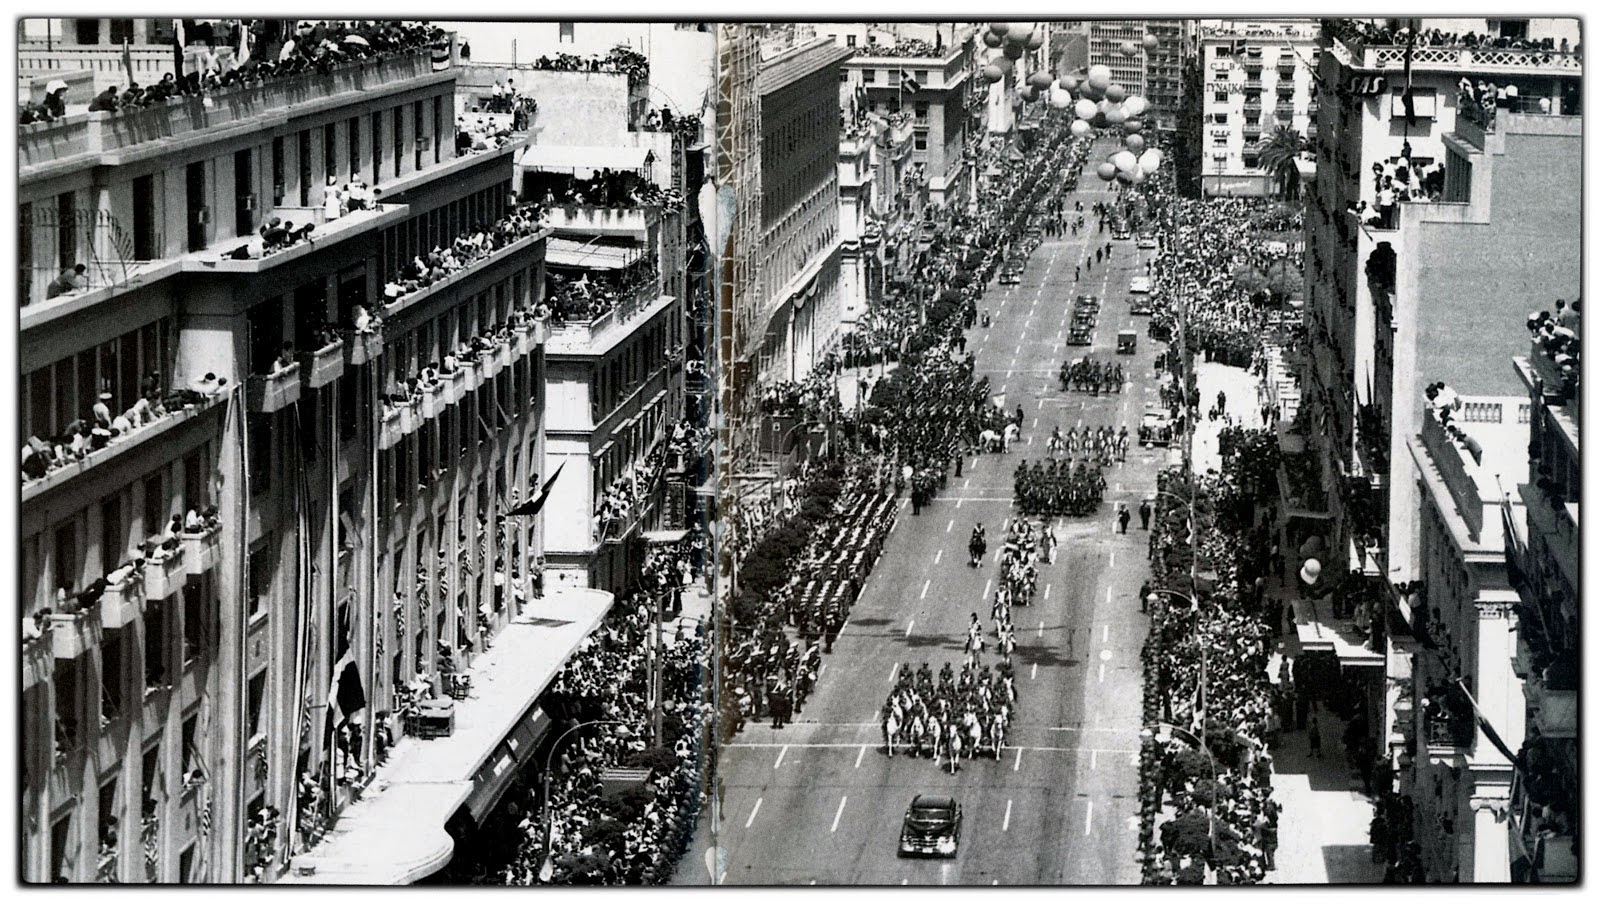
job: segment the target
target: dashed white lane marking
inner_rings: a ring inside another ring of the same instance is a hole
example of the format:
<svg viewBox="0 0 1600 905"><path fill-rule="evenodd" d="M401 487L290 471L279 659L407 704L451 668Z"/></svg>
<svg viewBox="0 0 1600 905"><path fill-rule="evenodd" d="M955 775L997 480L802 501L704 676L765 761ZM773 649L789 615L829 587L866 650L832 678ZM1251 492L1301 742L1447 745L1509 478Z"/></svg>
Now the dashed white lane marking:
<svg viewBox="0 0 1600 905"><path fill-rule="evenodd" d="M819 668L818 673L819 677L825 674L828 664L824 662ZM845 623L845 625L841 626L841 632L843 628L849 623Z"/></svg>
<svg viewBox="0 0 1600 905"><path fill-rule="evenodd" d="M954 519L952 518L947 525L947 533L950 533L953 529Z"/></svg>
<svg viewBox="0 0 1600 905"><path fill-rule="evenodd" d="M891 668L889 675L889 681L891 684L895 682L897 678L899 665L897 661Z"/></svg>
<svg viewBox="0 0 1600 905"><path fill-rule="evenodd" d="M960 509L964 498L958 498L956 502L956 508Z"/></svg>
<svg viewBox="0 0 1600 905"><path fill-rule="evenodd" d="M914 618L908 624L907 628L905 632L905 637L909 637L911 633L914 626Z"/></svg>
<svg viewBox="0 0 1600 905"><path fill-rule="evenodd" d="M1051 584L1047 583L1044 591L1043 598L1044 600L1048 600L1050 598L1051 588Z"/></svg>
<svg viewBox="0 0 1600 905"><path fill-rule="evenodd" d="M1022 757L1023 749L1019 746L1016 750L1016 757L1014 762L1013 771L1016 772L1020 770L1020 765Z"/></svg>
<svg viewBox="0 0 1600 905"><path fill-rule="evenodd" d="M1014 369L1007 369L1006 376L1009 380L1014 374ZM1014 364L1014 359L1013 362Z"/></svg>
<svg viewBox="0 0 1600 905"><path fill-rule="evenodd" d="M982 599L988 600L992 579L986 579Z"/></svg>
<svg viewBox="0 0 1600 905"><path fill-rule="evenodd" d="M1111 550L1109 556L1108 569L1114 568L1115 558L1115 550Z"/></svg>
<svg viewBox="0 0 1600 905"><path fill-rule="evenodd" d="M1108 603L1112 601L1113 588L1109 586L1107 588L1106 599Z"/></svg>
<svg viewBox="0 0 1600 905"><path fill-rule="evenodd" d="M837 811L831 827L830 832L836 832L838 828L842 814L848 800L848 795L842 797Z"/></svg>
<svg viewBox="0 0 1600 905"><path fill-rule="evenodd" d="M1027 445L1031 446L1034 438L1031 434L1027 439Z"/></svg>
<svg viewBox="0 0 1600 905"><path fill-rule="evenodd" d="M968 489L970 486L970 478L964 481L963 485L963 489Z"/></svg>
<svg viewBox="0 0 1600 905"><path fill-rule="evenodd" d="M1088 807L1086 812L1085 831L1086 836L1092 834L1093 801L1091 799L1086 802Z"/></svg>
<svg viewBox="0 0 1600 905"><path fill-rule="evenodd" d="M1098 681L1103 683L1105 676L1106 665L1103 661L1099 666L1098 677Z"/></svg>
<svg viewBox="0 0 1600 905"><path fill-rule="evenodd" d="M931 578L925 581L925 584L920 595L921 599L925 599L927 595L928 591L931 586Z"/></svg>
<svg viewBox="0 0 1600 905"><path fill-rule="evenodd" d="M1002 827L1002 831L1008 831L1011 817L1013 801L1008 799Z"/></svg>
<svg viewBox="0 0 1600 905"><path fill-rule="evenodd" d="M1032 427L1037 429L1039 419L1036 417L1032 422Z"/></svg>
<svg viewBox="0 0 1600 905"><path fill-rule="evenodd" d="M780 751L778 756L772 768L776 770L780 767L789 749L786 744Z"/></svg>
<svg viewBox="0 0 1600 905"><path fill-rule="evenodd" d="M934 561L934 565L938 565L942 558L942 550L936 551L936 555Z"/></svg>
<svg viewBox="0 0 1600 905"><path fill-rule="evenodd" d="M867 745L861 745L854 767L856 770L860 767L868 747Z"/></svg>
<svg viewBox="0 0 1600 905"><path fill-rule="evenodd" d="M1045 623L1041 620L1038 627L1038 637L1042 637L1044 629Z"/></svg>
<svg viewBox="0 0 1600 905"><path fill-rule="evenodd" d="M1109 639L1109 624L1105 624L1103 627L1103 643L1108 643Z"/></svg>
<svg viewBox="0 0 1600 905"><path fill-rule="evenodd" d="M1006 392L1007 384L1002 384L1001 389L1000 387L1000 392L1002 393Z"/></svg>
<svg viewBox="0 0 1600 905"><path fill-rule="evenodd" d="M1032 666L1030 677L1030 679L1037 679L1038 664L1036 661Z"/></svg>
<svg viewBox="0 0 1600 905"><path fill-rule="evenodd" d="M1097 750L1091 748L1091 769L1097 769Z"/></svg>
<svg viewBox="0 0 1600 905"><path fill-rule="evenodd" d="M751 827L761 807L763 799L758 797L758 799L753 808L746 822L745 827L747 829Z"/></svg>

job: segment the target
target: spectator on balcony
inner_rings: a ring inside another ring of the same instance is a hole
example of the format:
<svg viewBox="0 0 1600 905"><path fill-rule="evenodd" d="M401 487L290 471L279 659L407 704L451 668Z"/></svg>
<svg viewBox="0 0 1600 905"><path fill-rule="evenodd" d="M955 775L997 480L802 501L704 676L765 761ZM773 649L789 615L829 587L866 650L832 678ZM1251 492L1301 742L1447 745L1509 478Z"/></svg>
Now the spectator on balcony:
<svg viewBox="0 0 1600 905"><path fill-rule="evenodd" d="M1579 308L1581 299L1575 300L1569 305L1562 299L1558 299L1556 303L1556 310L1554 319L1557 326L1567 329L1575 336L1579 335L1581 318Z"/></svg>
<svg viewBox="0 0 1600 905"><path fill-rule="evenodd" d="M80 263L65 269L53 280L47 285L46 292L47 299L79 291L87 287L86 265Z"/></svg>
<svg viewBox="0 0 1600 905"><path fill-rule="evenodd" d="M286 341L282 345L281 349L273 364L272 375L276 376L286 371L295 364L293 343Z"/></svg>
<svg viewBox="0 0 1600 905"><path fill-rule="evenodd" d="M113 395L107 391L99 394L96 401L92 407L92 414L97 425L110 428L112 417L109 404L113 399Z"/></svg>
<svg viewBox="0 0 1600 905"><path fill-rule="evenodd" d="M92 99L89 108L89 112L114 112L118 107L118 90L114 85L107 88Z"/></svg>
<svg viewBox="0 0 1600 905"><path fill-rule="evenodd" d="M42 106L50 119L58 119L66 116L65 98L68 89L63 86L45 95Z"/></svg>
<svg viewBox="0 0 1600 905"><path fill-rule="evenodd" d="M331 221L337 219L345 211L345 200L339 190L336 176L328 175L323 204L325 221Z"/></svg>

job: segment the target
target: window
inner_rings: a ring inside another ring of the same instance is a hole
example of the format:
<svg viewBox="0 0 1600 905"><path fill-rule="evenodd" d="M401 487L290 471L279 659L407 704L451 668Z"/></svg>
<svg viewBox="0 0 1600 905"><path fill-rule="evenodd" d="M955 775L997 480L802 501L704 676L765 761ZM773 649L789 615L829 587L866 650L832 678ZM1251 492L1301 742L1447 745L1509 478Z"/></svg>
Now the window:
<svg viewBox="0 0 1600 905"><path fill-rule="evenodd" d="M134 41L133 26L133 19L109 19L109 44L120 45L124 43L130 43Z"/></svg>
<svg viewBox="0 0 1600 905"><path fill-rule="evenodd" d="M133 202L133 256L135 260L144 261L154 260L159 256L156 247L155 222L156 216L156 201L153 174L134 178L132 186Z"/></svg>
<svg viewBox="0 0 1600 905"><path fill-rule="evenodd" d="M248 585L246 589L247 595L248 615L253 618L264 611L267 599L271 592L273 569L270 555L271 545L265 544L248 554Z"/></svg>
<svg viewBox="0 0 1600 905"><path fill-rule="evenodd" d="M1214 92L1213 98L1214 102L1221 103L1227 103L1229 99L1229 92L1225 90L1219 90Z"/></svg>
<svg viewBox="0 0 1600 905"><path fill-rule="evenodd" d="M75 194L70 191L57 196L57 250L60 270L71 269L78 261L76 223L77 216Z"/></svg>
<svg viewBox="0 0 1600 905"><path fill-rule="evenodd" d="M404 159L404 142L405 136L403 128L404 118L404 107L394 107L391 127L393 151L391 164L393 177L401 176L402 163Z"/></svg>
<svg viewBox="0 0 1600 905"><path fill-rule="evenodd" d="M575 22L559 22L559 28L558 41L564 43L575 43Z"/></svg>
<svg viewBox="0 0 1600 905"><path fill-rule="evenodd" d="M120 717L124 710L128 640L133 636L128 629L107 630L103 636L101 647L102 716L108 721Z"/></svg>
<svg viewBox="0 0 1600 905"><path fill-rule="evenodd" d="M418 101L413 104L412 116L413 120L414 156L414 170L421 170L424 166L424 140L425 136L424 121L424 109L422 101Z"/></svg>
<svg viewBox="0 0 1600 905"><path fill-rule="evenodd" d="M208 626L207 609L205 605L206 595L203 591L204 582L191 580L183 588L183 663L186 668L207 646Z"/></svg>
<svg viewBox="0 0 1600 905"><path fill-rule="evenodd" d="M272 415L264 414L252 414L247 416L248 446L247 457L250 491L252 495L264 493L271 488Z"/></svg>
<svg viewBox="0 0 1600 905"><path fill-rule="evenodd" d="M311 139L309 130L305 130L298 133L297 140L299 184L298 189L299 207L309 207L311 203L310 190L313 179L311 161Z"/></svg>
<svg viewBox="0 0 1600 905"><path fill-rule="evenodd" d="M371 116L371 140L370 145L372 178L371 182L375 185L381 181L383 116L383 112L379 110L373 110Z"/></svg>
<svg viewBox="0 0 1600 905"><path fill-rule="evenodd" d="M863 82L866 84L874 84L876 81L877 74L876 70L868 68L869 69L863 69Z"/></svg>
<svg viewBox="0 0 1600 905"><path fill-rule="evenodd" d="M272 148L272 196L274 205L281 205L285 194L286 172L286 151L284 138L278 137L273 139Z"/></svg>
<svg viewBox="0 0 1600 905"><path fill-rule="evenodd" d="M926 150L928 146L927 135L919 133L915 135L914 146L915 150Z"/></svg>
<svg viewBox="0 0 1600 905"><path fill-rule="evenodd" d="M846 46L851 47L857 47L857 35L846 35Z"/></svg>
<svg viewBox="0 0 1600 905"><path fill-rule="evenodd" d="M80 577L81 570L78 557L76 525L70 522L56 529L54 549L55 568L57 587L66 590L70 593L75 590Z"/></svg>
<svg viewBox="0 0 1600 905"><path fill-rule="evenodd" d="M1211 122L1215 124L1224 125L1228 123L1229 119L1229 114L1226 112L1212 114Z"/></svg>
<svg viewBox="0 0 1600 905"><path fill-rule="evenodd" d="M146 692L165 687L170 687L171 677L168 670L167 601L147 599L145 605L144 624L145 686Z"/></svg>
<svg viewBox="0 0 1600 905"><path fill-rule="evenodd" d="M436 95L433 100L433 153L434 163L441 162L442 147L445 142L445 133L443 113L443 97Z"/></svg>
<svg viewBox="0 0 1600 905"><path fill-rule="evenodd" d="M1243 158L1243 164L1246 168L1253 169L1257 168L1259 165L1259 158L1254 154L1246 154Z"/></svg>
<svg viewBox="0 0 1600 905"><path fill-rule="evenodd" d="M234 153L234 185L236 205L236 215L235 232L238 237L247 238L251 236L255 227L254 217L257 199L254 190L254 173L251 149L244 149Z"/></svg>
<svg viewBox="0 0 1600 905"><path fill-rule="evenodd" d="M207 226L210 215L206 196L205 163L197 162L188 165L185 169L185 178L186 203L188 214L187 247L190 252L203 250L207 243Z"/></svg>
<svg viewBox="0 0 1600 905"><path fill-rule="evenodd" d="M102 502L101 509L101 542L100 547L102 573L109 573L119 566L127 545L127 537L122 514L120 496L113 495Z"/></svg>
<svg viewBox="0 0 1600 905"><path fill-rule="evenodd" d="M1212 134L1212 145L1215 147L1225 147L1229 141L1229 134L1222 132Z"/></svg>
<svg viewBox="0 0 1600 905"><path fill-rule="evenodd" d="M76 43L83 45L94 45L100 43L99 19L93 18L81 18L74 20L75 25Z"/></svg>
<svg viewBox="0 0 1600 905"><path fill-rule="evenodd" d="M248 723L249 739L253 743L255 739L263 735L265 730L264 719L266 684L266 670L264 666L257 674L250 679L248 689Z"/></svg>

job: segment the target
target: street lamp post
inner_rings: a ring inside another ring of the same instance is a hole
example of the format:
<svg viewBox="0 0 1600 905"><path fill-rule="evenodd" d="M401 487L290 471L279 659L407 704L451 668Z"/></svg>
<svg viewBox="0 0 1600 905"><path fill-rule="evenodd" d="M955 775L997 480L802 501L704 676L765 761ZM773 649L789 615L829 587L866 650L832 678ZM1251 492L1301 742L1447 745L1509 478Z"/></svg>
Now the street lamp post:
<svg viewBox="0 0 1600 905"><path fill-rule="evenodd" d="M1208 854L1213 857L1215 853L1215 809L1217 805L1218 785L1216 760L1203 738L1184 728L1165 721L1158 721L1153 725L1170 733L1180 733L1188 737L1206 755L1212 776L1211 805L1207 810L1208 820L1208 842L1211 850ZM1146 740L1167 741L1149 726L1140 729L1140 737ZM1159 799L1156 803L1159 809L1160 803Z"/></svg>
<svg viewBox="0 0 1600 905"><path fill-rule="evenodd" d="M541 811L541 822L543 826L543 854L539 876L542 881L548 881L553 870L553 864L551 860L551 847L553 827L551 822L550 799L550 775L551 761L564 740L573 732L584 727L599 725L627 725L626 720L602 719L582 722L570 727L559 736L546 754L542 778Z"/></svg>

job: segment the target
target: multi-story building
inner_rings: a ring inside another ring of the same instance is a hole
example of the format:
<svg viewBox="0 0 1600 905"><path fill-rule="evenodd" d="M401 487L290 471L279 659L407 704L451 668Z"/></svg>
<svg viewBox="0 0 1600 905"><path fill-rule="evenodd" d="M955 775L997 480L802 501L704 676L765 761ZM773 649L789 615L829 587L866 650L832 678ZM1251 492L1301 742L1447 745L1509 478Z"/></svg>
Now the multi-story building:
<svg viewBox="0 0 1600 905"><path fill-rule="evenodd" d="M45 442L108 421L84 457L24 477L20 530L24 607L38 632L24 643L22 850L27 881L228 882L279 877L290 865L323 880L389 883L422 877L450 859L452 826L494 804L506 764L525 758L540 724L534 699L609 606L609 594L563 590L534 601L538 521L504 516L538 489L546 327L532 316L543 286L548 230L511 216L512 161L526 140L456 156L450 36L419 32L406 49L157 107L77 114L19 129L20 320L24 434ZM335 193L356 177L382 194L345 208ZM502 226L499 242L468 250L484 223ZM407 265L449 247L458 261L428 261L424 277ZM79 286L50 279L84 264ZM549 619L516 619L533 605Z"/></svg>
<svg viewBox="0 0 1600 905"><path fill-rule="evenodd" d="M761 237L750 253L759 259L758 333L762 336L758 373L767 382L802 379L838 341L839 309L839 70L852 52L797 25L782 29L769 28L763 42L761 70L757 86L760 96Z"/></svg>
<svg viewBox="0 0 1600 905"><path fill-rule="evenodd" d="M1203 20L1199 26L1200 68L1206 78L1200 94L1202 100L1201 135L1196 137L1202 149L1202 192L1208 196L1263 196L1276 193L1275 177L1260 166L1260 148L1280 128L1288 127L1307 139L1315 139L1317 106L1314 80L1317 24L1314 20L1241 21L1233 20Z"/></svg>
<svg viewBox="0 0 1600 905"><path fill-rule="evenodd" d="M876 41L856 48L856 55L844 63L844 84L865 99L865 109L885 117L902 111L910 114L913 127L913 158L921 166L928 198L933 205L965 204L970 185L965 149L969 119L969 96L975 56L974 27L951 24L921 27L929 35L908 31L912 24L906 22L893 41Z"/></svg>
<svg viewBox="0 0 1600 905"><path fill-rule="evenodd" d="M1413 822L1424 874L1437 882L1502 883L1511 881L1510 839L1503 826L1515 770L1510 757L1523 743L1525 710L1522 680L1512 671L1517 639L1512 607L1517 601L1507 566L1507 543L1524 528L1526 513L1507 491L1526 481L1529 402L1522 396L1455 396L1460 405L1431 409L1422 416L1421 432L1406 444L1417 468L1420 500L1419 590L1413 598L1416 616L1390 663L1397 717L1396 735L1415 747L1411 770L1399 779L1418 809ZM1380 587L1358 622L1383 617L1388 604ZM1398 681L1409 674L1409 688Z"/></svg>
<svg viewBox="0 0 1600 905"><path fill-rule="evenodd" d="M697 118L674 121L672 129L647 120L637 98L649 97L648 75L525 68L516 70L522 90L541 100L539 137L519 161L520 189L524 197L549 205L548 301L559 315L548 346L545 474L562 476L552 488L550 503L569 515L545 535L545 558L557 581L621 592L632 579L643 556L643 534L659 529L684 527L684 477L660 466L674 424L685 416L685 357L691 300L704 297L704 266L687 267L691 234L697 250L702 243L696 203L703 171L702 122ZM683 33L709 45L710 34ZM710 68L701 73L709 87Z"/></svg>
<svg viewBox="0 0 1600 905"><path fill-rule="evenodd" d="M1407 444L1424 430L1424 386L1445 380L1489 396L1505 396L1522 388L1495 364L1518 350L1505 325L1579 292L1580 206L1569 185L1549 174L1566 169L1581 147L1581 62L1559 49L1420 45L1411 51L1410 117L1406 114L1405 83L1394 84L1409 51L1365 37L1383 33L1340 19L1322 25L1315 179L1306 188L1307 362L1302 375L1301 415L1308 447L1286 471L1286 504L1281 510L1284 550L1316 545L1328 575L1360 570L1385 590L1395 626L1415 625L1426 604L1419 596L1421 515L1419 475ZM1376 744L1399 762L1404 752L1389 742L1393 716L1384 708L1391 689L1411 682L1396 672L1402 631L1386 646L1352 633L1350 620L1317 609L1296 603L1301 639L1310 650L1329 650L1366 682L1368 713ZM1519 41L1576 37L1576 20L1422 22L1412 27L1496 37L1495 25ZM1458 99L1461 81L1518 85L1520 97L1499 107ZM1411 185L1412 200L1401 200L1385 179Z"/></svg>
<svg viewBox="0 0 1600 905"><path fill-rule="evenodd" d="M1506 557L1519 599L1514 603L1515 637L1513 668L1525 682L1526 722L1520 767L1513 779L1509 797L1493 803L1506 808L1508 817L1502 829L1509 835L1510 875L1514 882L1576 882L1580 875L1578 844L1580 818L1578 726L1581 629L1580 604L1581 390L1536 339L1525 356L1514 357L1515 374L1528 390L1530 405L1529 481L1514 490L1526 513L1526 530L1507 531ZM1571 356L1574 369L1582 366L1578 356Z"/></svg>
<svg viewBox="0 0 1600 905"><path fill-rule="evenodd" d="M1149 104L1147 118L1155 129L1169 132L1175 130L1177 113L1181 96L1181 66L1185 37L1185 22L1181 20L1151 19L1093 20L1089 27L1087 61L1089 65L1105 65L1111 69L1114 82L1123 86L1130 95L1144 96ZM1133 55L1124 54L1121 48L1130 41L1136 49ZM1155 47L1147 48L1144 42L1147 36L1155 38Z"/></svg>

